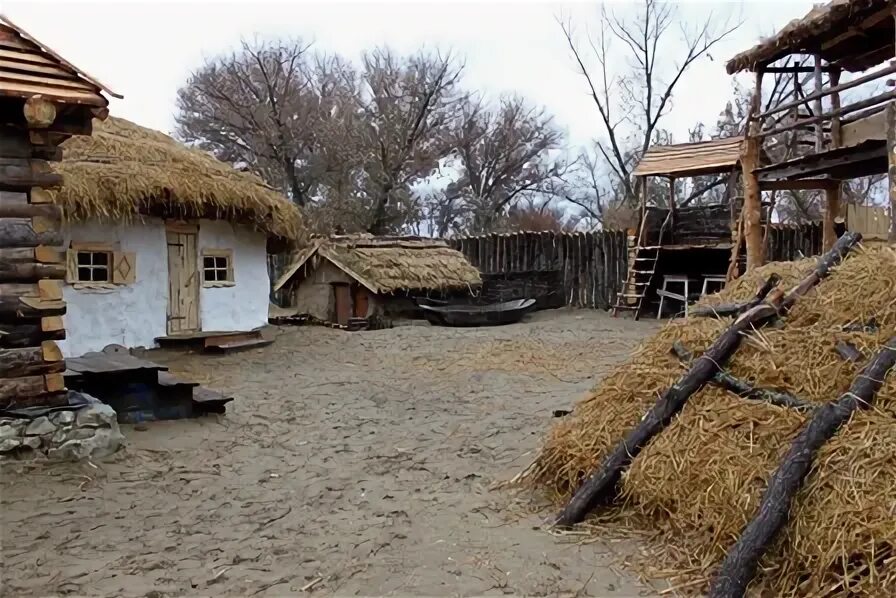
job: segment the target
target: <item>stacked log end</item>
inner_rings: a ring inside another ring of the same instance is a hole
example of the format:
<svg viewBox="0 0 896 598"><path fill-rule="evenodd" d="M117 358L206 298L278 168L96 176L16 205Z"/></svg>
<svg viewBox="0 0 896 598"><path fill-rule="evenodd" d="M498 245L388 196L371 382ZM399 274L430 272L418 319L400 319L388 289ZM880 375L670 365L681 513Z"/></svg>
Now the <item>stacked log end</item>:
<svg viewBox="0 0 896 598"><path fill-rule="evenodd" d="M57 341L66 338L62 317L65 312L61 281L65 276L61 210L51 203L47 190L62 183L61 177L53 172L48 161L62 158L58 144L65 137L41 128L42 121L29 119L27 109L25 125L0 127L0 409L38 405L53 406L67 403L63 373L66 365Z"/></svg>

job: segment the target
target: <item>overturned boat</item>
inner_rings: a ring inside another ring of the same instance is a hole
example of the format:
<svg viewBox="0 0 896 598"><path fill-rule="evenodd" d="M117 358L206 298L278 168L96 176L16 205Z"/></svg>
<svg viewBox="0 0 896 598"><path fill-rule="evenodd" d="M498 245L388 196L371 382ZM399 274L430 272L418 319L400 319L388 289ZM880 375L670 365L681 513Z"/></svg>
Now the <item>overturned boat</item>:
<svg viewBox="0 0 896 598"><path fill-rule="evenodd" d="M463 327L488 326L509 324L519 322L525 314L534 309L536 301L530 298L485 305L459 304L449 304L439 305L432 301L418 301L418 305L426 318L432 325Z"/></svg>

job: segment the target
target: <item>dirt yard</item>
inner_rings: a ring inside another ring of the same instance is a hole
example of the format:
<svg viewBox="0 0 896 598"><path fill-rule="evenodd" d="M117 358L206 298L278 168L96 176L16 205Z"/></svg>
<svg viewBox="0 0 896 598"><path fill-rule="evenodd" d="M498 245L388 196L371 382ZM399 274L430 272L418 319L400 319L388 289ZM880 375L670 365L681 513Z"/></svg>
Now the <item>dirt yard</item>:
<svg viewBox="0 0 896 598"><path fill-rule="evenodd" d="M2 480L2 595L182 596L187 595L484 595L651 596L655 594L617 566L622 556L635 548L627 542L577 543L575 538L558 538L538 529L541 520L523 500L489 486L513 476L527 464L557 409L566 409L654 328L652 323L611 318L599 312L541 312L526 323L492 329L445 329L421 325L355 334L315 327L275 329L276 343L266 348L219 357L152 352L149 357L210 386L234 393L227 415L149 424L143 432L124 425L129 446L112 458L95 464L4 464Z"/></svg>

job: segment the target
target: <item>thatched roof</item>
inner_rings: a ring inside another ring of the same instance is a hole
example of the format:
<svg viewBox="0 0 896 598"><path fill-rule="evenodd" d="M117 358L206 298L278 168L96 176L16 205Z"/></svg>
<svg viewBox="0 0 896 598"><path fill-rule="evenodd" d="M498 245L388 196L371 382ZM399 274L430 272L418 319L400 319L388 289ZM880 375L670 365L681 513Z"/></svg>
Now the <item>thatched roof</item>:
<svg viewBox="0 0 896 598"><path fill-rule="evenodd" d="M316 259L327 260L375 294L389 293L401 290L455 289L473 286L481 283L479 272L465 257L461 252L451 248L443 240L414 237L375 237L368 235L351 235L315 239L310 246L297 253L293 263L274 285L274 291L278 290L291 280L304 276L306 262L314 264Z"/></svg>
<svg viewBox="0 0 896 598"><path fill-rule="evenodd" d="M104 122L94 121L94 135L73 137L63 143L63 160L54 167L64 177L64 186L55 192L54 200L63 207L67 217L73 219L97 218L115 220L127 220L139 215L155 215L169 217L221 219L251 225L272 237L295 241L301 239L304 231L299 212L295 205L254 175L236 170L205 152L185 146L163 133L140 126L124 119L110 117Z"/></svg>
<svg viewBox="0 0 896 598"><path fill-rule="evenodd" d="M743 137L733 137L676 145L652 146L646 151L633 173L636 176L695 176L728 172L737 165L740 159L740 149Z"/></svg>
<svg viewBox="0 0 896 598"><path fill-rule="evenodd" d="M727 72L731 74L775 61L790 54L807 53L817 53L830 62L836 62L845 69L854 72L867 69L893 56L893 20L890 14L890 0L834 0L826 4L815 7L802 18L793 20L773 36L763 39L759 44L729 60L726 66Z"/></svg>

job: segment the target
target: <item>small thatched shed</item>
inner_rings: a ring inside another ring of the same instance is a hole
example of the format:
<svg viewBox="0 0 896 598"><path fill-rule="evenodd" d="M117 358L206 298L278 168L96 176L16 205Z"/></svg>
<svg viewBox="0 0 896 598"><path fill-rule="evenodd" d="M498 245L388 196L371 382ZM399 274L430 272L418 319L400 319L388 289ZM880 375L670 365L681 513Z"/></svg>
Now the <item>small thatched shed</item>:
<svg viewBox="0 0 896 598"><path fill-rule="evenodd" d="M65 246L67 250L67 285L63 290L68 307L66 322L69 333L63 349L69 356L99 350L112 343L128 346L153 346L159 337L200 335L215 332L249 331L267 323L270 282L266 265L269 246L282 247L302 241L303 228L297 207L254 175L236 170L200 150L184 146L167 135L112 116L104 122L95 122L93 137L75 137L63 143L63 161L55 167L66 183L52 197L65 213Z"/></svg>
<svg viewBox="0 0 896 598"><path fill-rule="evenodd" d="M479 271L459 252L442 240L413 237L374 237L367 234L313 239L309 246L296 254L294 261L274 285L274 290L289 288L294 313L308 314L322 320L346 324L350 317L365 317L406 313L413 304L412 297L466 292L481 284Z"/></svg>

